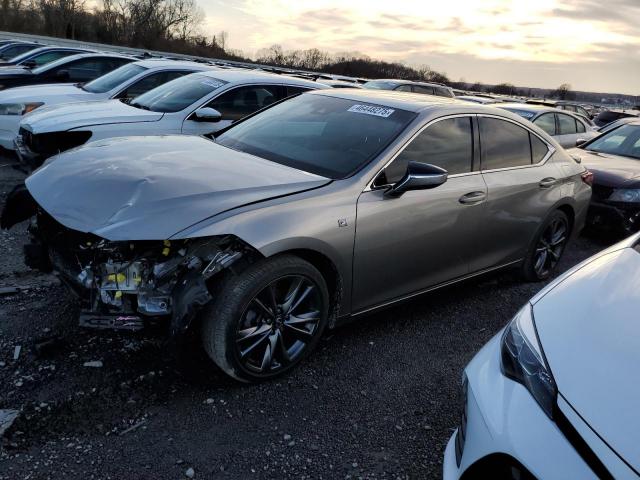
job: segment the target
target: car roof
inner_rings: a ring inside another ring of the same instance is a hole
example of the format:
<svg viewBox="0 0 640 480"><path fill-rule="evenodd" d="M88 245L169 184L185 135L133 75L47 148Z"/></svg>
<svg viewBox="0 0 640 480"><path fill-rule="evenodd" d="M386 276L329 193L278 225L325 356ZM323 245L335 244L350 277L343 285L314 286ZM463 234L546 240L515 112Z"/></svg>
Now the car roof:
<svg viewBox="0 0 640 480"><path fill-rule="evenodd" d="M270 73L258 70L236 69L213 69L210 71L206 70L197 74L208 76L231 83L237 83L242 84L256 82L261 82L279 84L283 83L303 86L308 86L315 89L322 88L331 88L326 85L310 80L284 75Z"/></svg>
<svg viewBox="0 0 640 480"><path fill-rule="evenodd" d="M133 60L133 58L129 56L118 54L107 53L103 52L97 53L83 53L74 55L70 55L45 64L32 70L39 70L39 72L46 71L51 68L54 68L60 65L64 65L69 62L80 59L87 58L115 58L122 59Z"/></svg>
<svg viewBox="0 0 640 480"><path fill-rule="evenodd" d="M530 112L532 113L555 112L566 114L570 114L573 112L567 112L567 111L558 109L551 106L540 104L518 103L500 103L497 104L500 108L511 109Z"/></svg>
<svg viewBox="0 0 640 480"><path fill-rule="evenodd" d="M417 81L402 79L374 79L368 81L374 82L378 81L383 82L393 83L399 85L411 84L412 85L438 86L440 87L449 88L445 85L439 83L433 82L429 82Z"/></svg>
<svg viewBox="0 0 640 480"><path fill-rule="evenodd" d="M154 68L160 68L173 67L177 68L184 67L197 67L204 70L209 69L214 70L219 67L199 62L188 61L184 60L173 60L167 59L156 58L152 59L148 59L135 61L134 63L149 69Z"/></svg>
<svg viewBox="0 0 640 480"><path fill-rule="evenodd" d="M475 111L486 111L487 106L457 100L454 98L407 92L401 92L389 90L378 90L366 89L339 89L323 90L320 92L311 92L304 94L317 94L331 96L348 100L366 102L387 107L400 109L417 113L425 110L450 106L458 109L462 108Z"/></svg>

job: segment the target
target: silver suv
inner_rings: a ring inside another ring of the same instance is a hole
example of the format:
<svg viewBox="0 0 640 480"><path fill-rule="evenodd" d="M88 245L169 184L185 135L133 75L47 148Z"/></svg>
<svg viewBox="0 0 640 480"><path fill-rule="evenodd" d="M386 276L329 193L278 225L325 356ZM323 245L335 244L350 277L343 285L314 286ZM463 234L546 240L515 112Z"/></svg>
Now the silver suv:
<svg viewBox="0 0 640 480"><path fill-rule="evenodd" d="M211 139L185 136L132 137L101 140L60 154L26 180L26 189L11 194L1 218L4 228L34 215L30 228L32 242L26 249L28 265L44 270L56 270L84 300L81 322L84 326L138 329L150 324L163 325L172 336L198 327L207 352L217 365L237 380L256 381L287 372L312 350L326 327L423 293L501 267L516 266L527 280L541 280L550 276L572 234L582 229L591 193L587 172L542 130L515 114L499 109L423 95L351 89L311 91L281 102L234 124Z"/></svg>

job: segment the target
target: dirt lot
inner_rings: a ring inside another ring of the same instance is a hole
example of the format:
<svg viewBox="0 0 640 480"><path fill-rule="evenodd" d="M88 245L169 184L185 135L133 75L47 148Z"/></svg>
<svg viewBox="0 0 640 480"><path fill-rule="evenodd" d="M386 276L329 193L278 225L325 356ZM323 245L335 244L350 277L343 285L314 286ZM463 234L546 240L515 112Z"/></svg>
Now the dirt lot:
<svg viewBox="0 0 640 480"><path fill-rule="evenodd" d="M0 408L22 411L3 441L0 454L0 479L181 479L192 473L197 478L440 478L443 449L458 420L460 375L476 350L500 329L541 284L521 284L509 273L502 273L431 294L371 316L329 333L309 360L286 378L256 386L238 386L215 371L194 343L185 356L163 348L158 339L80 330L77 326L77 306L55 277L36 274L22 264L21 251L26 227L21 225L0 233L0 286L22 286L20 293L0 295ZM601 241L579 238L565 254L562 271L606 246ZM0 203L23 175L7 165L8 159L0 157ZM22 347L14 361L15 346ZM94 366L85 366L85 362L102 362Z"/></svg>

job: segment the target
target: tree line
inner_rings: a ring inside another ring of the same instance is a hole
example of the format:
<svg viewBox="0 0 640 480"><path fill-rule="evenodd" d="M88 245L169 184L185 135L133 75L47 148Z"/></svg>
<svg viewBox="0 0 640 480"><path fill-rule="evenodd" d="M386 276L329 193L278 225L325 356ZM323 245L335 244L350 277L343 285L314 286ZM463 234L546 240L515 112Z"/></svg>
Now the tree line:
<svg viewBox="0 0 640 480"><path fill-rule="evenodd" d="M250 62L254 61L237 50L229 49L227 32L222 32L210 37L201 33L202 25L205 15L195 0L102 0L98 5L85 0L0 0L0 30L43 35L123 46ZM358 53L332 54L316 49L284 51L278 44L258 51L256 62L276 66L368 78L398 78L448 83L448 77L425 66L414 68L400 63L379 61Z"/></svg>

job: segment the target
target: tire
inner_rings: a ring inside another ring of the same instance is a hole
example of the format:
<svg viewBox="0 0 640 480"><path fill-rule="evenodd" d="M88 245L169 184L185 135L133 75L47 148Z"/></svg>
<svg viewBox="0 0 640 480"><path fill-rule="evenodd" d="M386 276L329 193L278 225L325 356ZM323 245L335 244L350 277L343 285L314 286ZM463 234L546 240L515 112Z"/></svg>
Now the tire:
<svg viewBox="0 0 640 480"><path fill-rule="evenodd" d="M565 249L571 233L571 226L568 218L566 214L560 210L554 210L542 224L532 242L521 267L521 274L524 279L528 281L542 281L549 278L558 264ZM543 266L539 265L542 260Z"/></svg>
<svg viewBox="0 0 640 480"><path fill-rule="evenodd" d="M245 382L257 382L278 376L292 369L310 353L317 344L327 324L330 300L326 282L318 270L308 262L294 255L283 255L259 261L240 273L227 278L215 299L203 308L201 333L204 349L212 360L227 374L237 380Z"/></svg>

